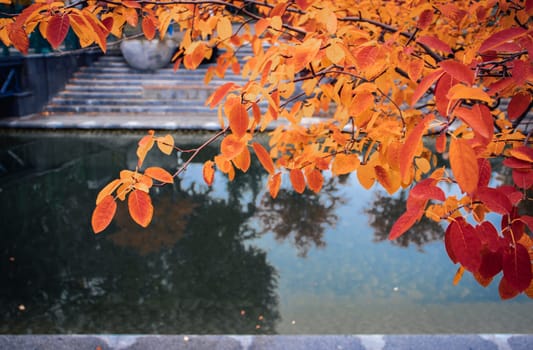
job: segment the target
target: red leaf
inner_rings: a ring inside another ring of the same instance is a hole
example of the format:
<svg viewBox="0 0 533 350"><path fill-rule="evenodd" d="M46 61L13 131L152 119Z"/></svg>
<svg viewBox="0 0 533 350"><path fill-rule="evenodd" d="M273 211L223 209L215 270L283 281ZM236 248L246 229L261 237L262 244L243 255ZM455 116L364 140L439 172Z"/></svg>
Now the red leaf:
<svg viewBox="0 0 533 350"><path fill-rule="evenodd" d="M272 175L274 173L275 169L274 163L273 163L272 159L268 153L268 151L260 144L256 142L252 144L252 146L258 159L268 173Z"/></svg>
<svg viewBox="0 0 533 350"><path fill-rule="evenodd" d="M484 251L481 256L481 264L479 268L479 272L481 276L488 279L493 277L499 273L502 269L502 256L501 252Z"/></svg>
<svg viewBox="0 0 533 350"><path fill-rule="evenodd" d="M423 214L423 209L419 209L415 208L416 209L408 210L398 218L392 227L389 236L389 240L393 240L399 237L409 230L420 218Z"/></svg>
<svg viewBox="0 0 533 350"><path fill-rule="evenodd" d="M294 189L297 193L303 193L305 189L306 184L305 183L305 179L303 173L300 169L291 169L290 174L290 180L292 185Z"/></svg>
<svg viewBox="0 0 533 350"><path fill-rule="evenodd" d="M519 37L527 33L527 30L519 27L513 27L497 32L493 34L482 43L479 49L479 52L482 53L490 50L497 49L499 46Z"/></svg>
<svg viewBox="0 0 533 350"><path fill-rule="evenodd" d="M479 158L478 161L479 174L479 178L477 187L487 187L489 184L490 180L492 176L492 170L490 162L485 158Z"/></svg>
<svg viewBox="0 0 533 350"><path fill-rule="evenodd" d="M507 280L504 275L500 281L500 283L498 289L501 298L504 300L510 299L515 297L521 292L517 290L507 281Z"/></svg>
<svg viewBox="0 0 533 350"><path fill-rule="evenodd" d="M448 116L449 100L447 95L451 87L458 83L450 74L445 73L438 81L435 86L435 101L437 110L442 116L446 117Z"/></svg>
<svg viewBox="0 0 533 350"><path fill-rule="evenodd" d="M51 17L46 28L46 36L53 49L57 49L64 40L69 30L70 25L70 21L68 15L59 15L59 14Z"/></svg>
<svg viewBox="0 0 533 350"><path fill-rule="evenodd" d="M484 246L489 250L493 252L497 252L503 245L502 242L502 238L499 236L497 231L493 224L487 221L484 221L479 225L475 228Z"/></svg>
<svg viewBox="0 0 533 350"><path fill-rule="evenodd" d="M22 26L20 26L15 23L10 23L7 30L9 39L12 43L15 48L24 54L28 54L29 44L29 40L28 36Z"/></svg>
<svg viewBox="0 0 533 350"><path fill-rule="evenodd" d="M143 17L141 25L144 34L147 39L150 40L154 39L154 38L156 34L156 26L153 21L152 17L146 16L148 17Z"/></svg>
<svg viewBox="0 0 533 350"><path fill-rule="evenodd" d="M436 179L428 178L416 184L410 192L409 197L413 197L419 199L426 200L435 199L433 200L445 201L446 197L444 191L435 185Z"/></svg>
<svg viewBox="0 0 533 350"><path fill-rule="evenodd" d="M438 50L443 52L449 54L453 53L450 46L435 36L424 35L419 37L418 36L417 42L424 45L428 46L429 48Z"/></svg>
<svg viewBox="0 0 533 350"><path fill-rule="evenodd" d="M449 155L451 168L454 176L463 192L470 193L474 192L476 190L479 178L479 171L477 157L474 151L467 141L462 139L451 139L450 146Z"/></svg>
<svg viewBox="0 0 533 350"><path fill-rule="evenodd" d="M532 279L531 262L527 249L520 244L516 244L514 247L510 246L505 248L503 251L503 271L504 277L511 286L519 292L524 291L529 285Z"/></svg>
<svg viewBox="0 0 533 350"><path fill-rule="evenodd" d="M422 30L423 30L429 27L429 26L432 22L433 18L433 10L426 9L421 13L417 22L417 27Z"/></svg>
<svg viewBox="0 0 533 350"><path fill-rule="evenodd" d="M527 225L530 231L533 232L533 216L525 215L523 215L518 218L518 219Z"/></svg>
<svg viewBox="0 0 533 350"><path fill-rule="evenodd" d="M480 238L478 236L476 231L473 226L468 223L461 216L451 223L446 232L446 237L449 241L450 247L458 262L468 270L472 272L478 271L481 263L481 255L480 255L482 246Z"/></svg>
<svg viewBox="0 0 533 350"><path fill-rule="evenodd" d="M143 227L147 227L151 221L153 216L153 208L151 199L149 195L145 192L139 190L135 190L129 194L128 201L128 207L130 215L135 222Z"/></svg>
<svg viewBox="0 0 533 350"><path fill-rule="evenodd" d="M513 207L512 203L506 195L502 192L497 189L488 187L484 187L477 190L476 195L491 211L501 214L508 214L512 211Z"/></svg>
<svg viewBox="0 0 533 350"><path fill-rule="evenodd" d="M98 204L93 212L91 222L92 228L95 234L101 233L104 229L108 227L114 216L116 211L117 205L112 195L107 195Z"/></svg>
<svg viewBox="0 0 533 350"><path fill-rule="evenodd" d="M525 231L525 227L523 222L519 220L518 209L517 207L513 207L512 211L511 211L510 215L502 215L501 222L501 227L502 233L508 240L512 241L516 241L520 240Z"/></svg>
<svg viewBox="0 0 533 350"><path fill-rule="evenodd" d="M522 171L519 169L514 169L512 173L512 176L514 184L518 187L524 189L528 189L533 186L533 171L529 170L530 171Z"/></svg>
<svg viewBox="0 0 533 350"><path fill-rule="evenodd" d="M488 122L483 118L481 109L479 104L475 104L471 109L461 106L456 108L453 112L458 117L469 126L470 126L475 133L479 134L482 138L487 139L492 137L494 127L491 118Z"/></svg>
<svg viewBox="0 0 533 350"><path fill-rule="evenodd" d="M531 103L531 98L532 100L531 94L522 92L513 96L508 106L508 116L511 121L515 120L525 113L528 109Z"/></svg>
<svg viewBox="0 0 533 350"><path fill-rule="evenodd" d="M470 87L473 83L475 78L474 72L470 68L463 64L452 59L450 60L446 60L439 63L440 67L444 69L445 72L449 74L454 78L461 82L467 83Z"/></svg>
<svg viewBox="0 0 533 350"><path fill-rule="evenodd" d="M416 103L426 92L444 73L445 72L441 69L437 69L437 70L424 77L414 91L411 100L411 106L414 106Z"/></svg>
<svg viewBox="0 0 533 350"><path fill-rule="evenodd" d="M422 121L417 124L409 134L406 139L404 144L401 149L400 154L400 171L401 177L404 182L409 180L408 177L410 173L410 169L412 168L413 160L417 149L422 141L422 137L426 130L429 124L434 118L434 114L428 114Z"/></svg>
<svg viewBox="0 0 533 350"><path fill-rule="evenodd" d="M531 164L532 163L512 157L510 158L506 158L503 162L504 165L512 169L522 169L524 170L531 169Z"/></svg>

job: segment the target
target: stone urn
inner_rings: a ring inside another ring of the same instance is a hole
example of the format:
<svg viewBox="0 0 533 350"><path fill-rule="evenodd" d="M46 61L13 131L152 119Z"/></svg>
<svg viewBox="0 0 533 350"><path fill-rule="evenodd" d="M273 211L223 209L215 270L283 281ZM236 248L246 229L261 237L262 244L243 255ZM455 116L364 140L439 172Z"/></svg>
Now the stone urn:
<svg viewBox="0 0 533 350"><path fill-rule="evenodd" d="M176 44L174 40L166 39L168 40L149 40L143 38L126 40L121 42L120 47L123 57L130 66L136 69L143 70L156 70L167 66L171 61L171 59L176 49Z"/></svg>

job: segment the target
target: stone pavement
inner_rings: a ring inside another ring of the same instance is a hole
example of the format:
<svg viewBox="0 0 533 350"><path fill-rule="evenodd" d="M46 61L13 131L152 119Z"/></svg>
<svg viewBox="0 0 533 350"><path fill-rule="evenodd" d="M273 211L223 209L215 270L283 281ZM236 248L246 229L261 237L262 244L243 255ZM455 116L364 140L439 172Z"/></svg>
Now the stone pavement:
<svg viewBox="0 0 533 350"><path fill-rule="evenodd" d="M0 336L0 349L14 349L65 350L76 349L99 350L177 350L188 349L241 350L258 350L262 349L277 350L313 350L320 349L343 350L347 349L358 350L403 350L407 349L438 350L531 350L533 345L533 335L479 334L481 335L307 335L303 336L295 335L256 336L250 335L210 335L206 336L192 335L52 335Z"/></svg>

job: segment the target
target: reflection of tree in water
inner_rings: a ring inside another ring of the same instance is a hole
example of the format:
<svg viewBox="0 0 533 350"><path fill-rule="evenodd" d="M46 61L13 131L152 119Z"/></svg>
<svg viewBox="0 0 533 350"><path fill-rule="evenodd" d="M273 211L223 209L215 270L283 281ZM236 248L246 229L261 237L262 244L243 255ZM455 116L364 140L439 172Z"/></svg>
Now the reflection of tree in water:
<svg viewBox="0 0 533 350"><path fill-rule="evenodd" d="M262 228L260 234L273 232L278 241L291 240L297 248L300 256L306 256L311 247L325 247L323 236L326 228L334 226L339 218L335 213L337 206L346 202L338 193L338 178L331 178L325 183L320 195L307 190L301 195L290 189L281 189L276 199L272 199L269 194L264 195L256 214L260 221Z"/></svg>
<svg viewBox="0 0 533 350"><path fill-rule="evenodd" d="M406 190L401 190L398 197L393 197L377 192L373 203L364 211L368 216L370 225L374 230L374 241L379 242L388 240L389 233L395 221L405 212L407 195ZM418 222L411 229L397 239L390 241L392 244L407 248L411 243L415 245L417 249L422 250L423 245L430 242L443 239L444 233L441 225L424 217Z"/></svg>
<svg viewBox="0 0 533 350"><path fill-rule="evenodd" d="M279 317L276 289L276 271L267 263L266 252L244 245L245 233L241 227L254 213L231 204L232 200L215 198L205 192L168 186L152 197L158 212L149 230L139 230L117 218L108 231L96 236L90 233L87 219L93 210L96 191L87 191L87 183L91 179L85 170L105 163L122 168L124 158L103 149L98 157L88 157L59 170L36 176L32 181L4 188L0 195L0 211L12 214L0 218L3 243L0 252L0 272L4 277L0 289L0 333L238 333L242 334L273 333Z"/></svg>

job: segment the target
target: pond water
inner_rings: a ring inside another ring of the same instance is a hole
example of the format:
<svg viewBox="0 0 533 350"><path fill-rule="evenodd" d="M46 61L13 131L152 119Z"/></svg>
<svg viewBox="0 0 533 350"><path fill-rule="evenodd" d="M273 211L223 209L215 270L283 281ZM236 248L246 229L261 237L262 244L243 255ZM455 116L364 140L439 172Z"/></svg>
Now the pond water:
<svg viewBox="0 0 533 350"><path fill-rule="evenodd" d="M155 210L153 223L143 230L129 218L124 205L120 205L116 218L108 229L99 235L91 234L90 218L98 191L124 168L133 169L136 163L135 148L141 134L8 133L0 134L0 275L0 334L58 333L263 334L372 333L532 333L533 301L523 296L506 302L499 299L496 283L486 288L481 287L468 274L456 287L451 283L457 267L451 263L444 250L442 228L430 222L422 223L398 241L387 241L389 226L404 209L404 193L389 198L378 187L368 191L361 188L354 176L327 179L326 190L319 195L308 192L298 195L284 187L275 201L264 192L266 176L256 161L246 175L239 174L232 183L217 174L213 188L206 187L201 176L201 162L216 152L215 148L207 150L174 185L154 189L152 194ZM183 156L165 156L153 151L146 162L174 169L187 158ZM180 147L192 147L207 136L201 133L175 136Z"/></svg>

